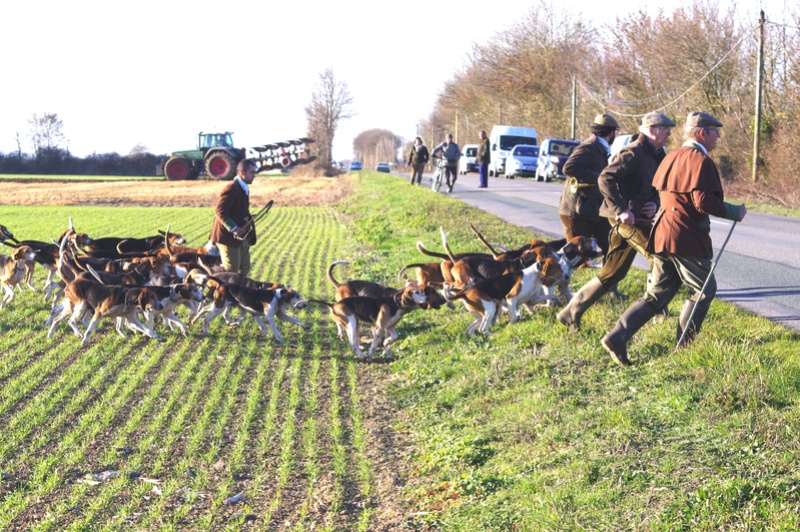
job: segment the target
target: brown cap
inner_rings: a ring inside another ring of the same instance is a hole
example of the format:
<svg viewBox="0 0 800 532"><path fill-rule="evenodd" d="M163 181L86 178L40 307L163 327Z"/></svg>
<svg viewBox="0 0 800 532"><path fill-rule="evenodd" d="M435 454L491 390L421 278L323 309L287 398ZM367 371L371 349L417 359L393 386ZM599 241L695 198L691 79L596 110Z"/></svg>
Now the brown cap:
<svg viewBox="0 0 800 532"><path fill-rule="evenodd" d="M596 125L608 127L618 128L620 127L618 121L612 116L608 114L598 114L594 119L594 124Z"/></svg>
<svg viewBox="0 0 800 532"><path fill-rule="evenodd" d="M642 119L642 126L645 127L675 127L677 124L665 115L660 113L652 112L645 115Z"/></svg>
<svg viewBox="0 0 800 532"><path fill-rule="evenodd" d="M704 112L694 111L688 114L686 124L687 127L723 127L723 124L717 119L711 115Z"/></svg>

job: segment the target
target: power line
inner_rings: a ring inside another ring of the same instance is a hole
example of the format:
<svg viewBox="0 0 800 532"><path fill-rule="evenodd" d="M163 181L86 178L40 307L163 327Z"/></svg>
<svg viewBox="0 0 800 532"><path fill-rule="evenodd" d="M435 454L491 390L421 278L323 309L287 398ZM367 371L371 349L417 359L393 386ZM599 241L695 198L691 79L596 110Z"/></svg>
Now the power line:
<svg viewBox="0 0 800 532"><path fill-rule="evenodd" d="M607 103L610 102L617 105L639 105L648 101L657 100L666 96L661 94L641 100L617 100L607 99L595 94L586 87L579 78L578 83L587 94L593 100L608 111L621 117L640 118L645 114L632 114L624 113L618 110L608 108ZM741 38L701 77L692 85L682 93L670 102L654 109L654 111L663 111L669 106L674 104L695 88L723 63L726 58L749 36L749 32L745 31ZM752 30L754 26L749 29Z"/></svg>

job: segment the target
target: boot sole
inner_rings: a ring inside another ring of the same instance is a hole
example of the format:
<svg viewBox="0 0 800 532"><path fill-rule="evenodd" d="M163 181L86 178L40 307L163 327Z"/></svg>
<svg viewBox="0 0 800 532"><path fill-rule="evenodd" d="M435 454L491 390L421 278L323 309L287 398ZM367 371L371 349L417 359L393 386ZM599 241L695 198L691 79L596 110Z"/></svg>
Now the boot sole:
<svg viewBox="0 0 800 532"><path fill-rule="evenodd" d="M624 358L619 356L613 348L607 341L605 337L601 340L601 344L606 351L610 354L615 363L622 367L629 367L631 364L627 357Z"/></svg>

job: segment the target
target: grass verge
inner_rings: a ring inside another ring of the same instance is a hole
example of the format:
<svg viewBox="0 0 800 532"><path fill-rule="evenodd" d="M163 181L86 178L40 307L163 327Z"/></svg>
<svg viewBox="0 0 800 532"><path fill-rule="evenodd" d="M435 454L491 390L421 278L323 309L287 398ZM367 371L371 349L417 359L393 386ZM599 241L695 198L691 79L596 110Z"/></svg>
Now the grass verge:
<svg viewBox="0 0 800 532"><path fill-rule="evenodd" d="M619 286L627 301L603 300L584 315L584 331L573 337L557 324L554 310L542 310L511 326L504 319L494 326L494 337L471 339L463 332L472 319L463 310L408 316L398 346L402 356L386 370L394 399L409 422L396 428L412 432L416 446L410 459L416 473L407 487L414 515L405 522L410 529L481 530L709 530L713 529L790 530L798 528L798 404L800 377L796 348L800 335L716 300L703 331L694 345L673 354L676 321L685 291L671 305L671 319L646 325L631 343L634 368L616 368L598 342L630 302L644 291L645 273L635 271ZM390 280L400 265L421 260L413 245L419 239L435 249L439 224L444 226L455 251L479 249L467 226L471 221L495 242L518 246L536 236L421 187L395 193L402 181L370 174L342 209L353 220L351 230L370 252L359 259L360 277ZM592 271L579 271L573 286L577 287L591 278Z"/></svg>

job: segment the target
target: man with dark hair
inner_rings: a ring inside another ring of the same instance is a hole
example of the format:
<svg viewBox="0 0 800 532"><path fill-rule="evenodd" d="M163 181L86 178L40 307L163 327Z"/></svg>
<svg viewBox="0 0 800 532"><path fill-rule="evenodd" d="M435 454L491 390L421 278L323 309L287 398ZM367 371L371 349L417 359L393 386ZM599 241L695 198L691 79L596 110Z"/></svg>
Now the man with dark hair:
<svg viewBox="0 0 800 532"><path fill-rule="evenodd" d="M667 155L655 174L653 185L660 193L661 205L647 248L652 257L652 271L648 277L646 293L625 311L612 330L600 342L620 366L631 365L627 355L627 341L658 312L665 308L674 297L682 285L689 287L694 295L685 302L678 321L677 340L686 332L684 343L692 341L699 331L716 293L716 283L711 271L713 254L710 232L710 215L740 222L747 213L746 207L725 202L718 169L708 155L716 147L722 123L710 114L696 111L688 115L685 130L686 142L678 149ZM707 278L708 282L700 299L700 294Z"/></svg>
<svg viewBox="0 0 800 532"><path fill-rule="evenodd" d="M639 136L624 148L601 173L598 179L598 186L604 198L599 214L607 218L612 228L603 266L597 276L581 288L557 316L559 322L568 327L572 333L579 331L581 317L586 310L627 275L637 251L650 260L649 256L645 249L654 217L658 209L658 195L652 184L653 177L665 154L664 148L675 123L663 114L652 112L643 117Z"/></svg>
<svg viewBox="0 0 800 532"><path fill-rule="evenodd" d="M491 157L489 142L485 130L481 130L479 133L480 142L476 154L476 162L479 166L479 188L488 188L488 169Z"/></svg>
<svg viewBox="0 0 800 532"><path fill-rule="evenodd" d="M239 162L237 168L237 175L234 180L226 185L220 195L215 210L215 215L209 239L217 244L220 253L223 269L245 275L249 273L251 266L249 248L256 243L255 229L249 210L249 186L253 181L256 174L256 165L252 160L244 159Z"/></svg>
<svg viewBox="0 0 800 532"><path fill-rule="evenodd" d="M458 162L461 155L459 146L454 142L452 133L448 133L444 142L435 147L432 153L432 157L442 157L446 160L445 173L446 181L448 188L448 192L452 192L453 187L456 181L458 171Z"/></svg>
<svg viewBox="0 0 800 532"><path fill-rule="evenodd" d="M411 185L420 184L424 169L429 160L429 152L421 137L417 136L407 158L407 164L411 169Z"/></svg>
<svg viewBox="0 0 800 532"><path fill-rule="evenodd" d="M595 117L591 127L592 135L575 148L564 165L563 171L567 178L559 205L559 215L568 241L575 236L594 237L605 253L608 249L608 237L611 226L606 218L599 216L599 210L604 198L597 185L599 176L608 163L610 145L613 141L619 128L619 124L615 118L607 114L600 114ZM575 183L571 182L574 177Z"/></svg>

